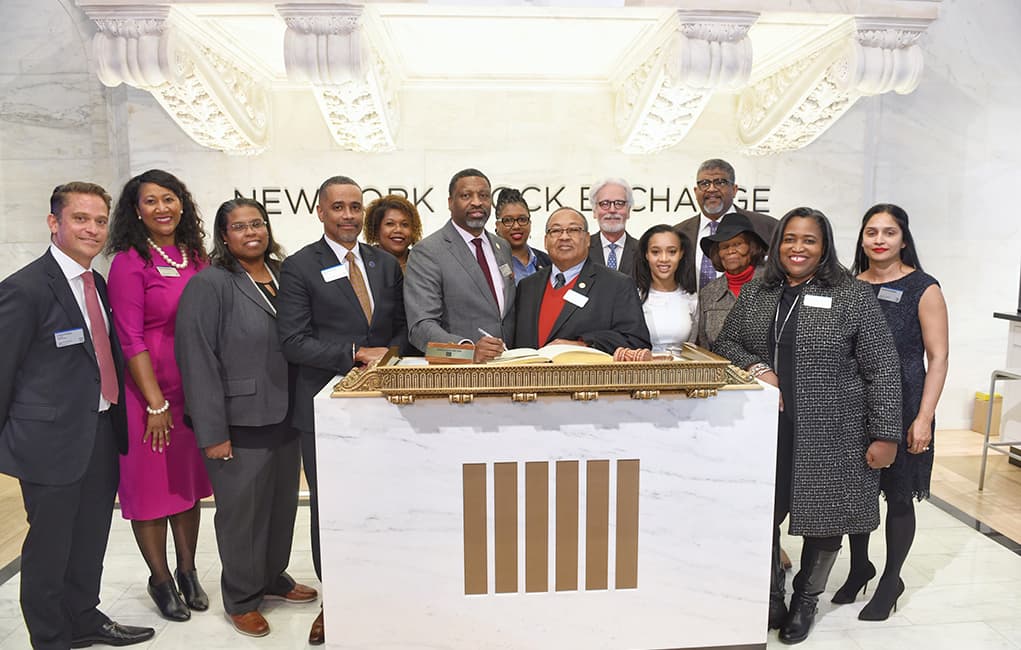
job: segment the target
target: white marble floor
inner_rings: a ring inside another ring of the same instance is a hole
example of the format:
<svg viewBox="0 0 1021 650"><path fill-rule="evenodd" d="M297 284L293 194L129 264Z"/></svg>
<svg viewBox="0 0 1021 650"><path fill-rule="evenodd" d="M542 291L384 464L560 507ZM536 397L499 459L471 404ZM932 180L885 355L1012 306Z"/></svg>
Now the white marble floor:
<svg viewBox="0 0 1021 650"><path fill-rule="evenodd" d="M847 573L846 550L835 567L812 635L798 647L807 650L861 650L899 648L923 648L927 650L1021 650L1021 557L926 502L918 507L918 535L902 577L908 587L896 611L886 623L859 622L856 615L865 602L860 596L857 604L833 606L828 599ZM209 611L196 613L188 623L170 623L159 618L144 588L147 571L136 549L128 524L116 514L105 566L102 609L118 622L156 627L154 640L135 647L164 649L251 648L305 648L309 626L318 611L318 604L291 605L271 602L263 610L273 630L269 636L256 640L235 633L220 606L218 578L219 566L212 526L212 510L205 509L198 565L213 604ZM0 586L0 650L23 650L29 646L18 603L19 578L17 574ZM298 581L318 587L311 564L308 536L308 510L303 507L299 512L290 572ZM881 532L872 536L871 548L874 562L881 563L883 540ZM797 563L800 538L784 538L784 546ZM768 648L783 648L772 631L768 640Z"/></svg>

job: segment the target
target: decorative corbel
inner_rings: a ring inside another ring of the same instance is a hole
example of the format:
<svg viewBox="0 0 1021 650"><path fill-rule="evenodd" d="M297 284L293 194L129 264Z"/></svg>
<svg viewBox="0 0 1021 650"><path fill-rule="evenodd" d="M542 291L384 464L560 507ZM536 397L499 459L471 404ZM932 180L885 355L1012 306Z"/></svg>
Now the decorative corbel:
<svg viewBox="0 0 1021 650"><path fill-rule="evenodd" d="M395 135L397 127L396 88L381 57L366 41L361 19L363 7L359 4L292 4L276 4L277 11L284 20L287 27L284 44L285 63L289 81L311 84L321 112L336 143L346 149L363 152L387 151L395 149Z"/></svg>
<svg viewBox="0 0 1021 650"><path fill-rule="evenodd" d="M674 146L684 138L705 107L716 89L738 89L746 83L752 67L752 45L747 33L759 14L746 12L710 12L678 11L676 26L663 44L653 50L651 55L630 70L617 85L615 112L618 134L622 141L622 150L627 153L650 153Z"/></svg>
<svg viewBox="0 0 1021 650"><path fill-rule="evenodd" d="M264 150L268 137L268 102L266 88L253 74L236 62L228 60L172 22L169 16L169 5L136 5L82 6L99 29L93 39L93 49L97 58L99 79L105 85L113 87L123 83L150 93L185 132L195 141L204 146L232 154L255 154Z"/></svg>

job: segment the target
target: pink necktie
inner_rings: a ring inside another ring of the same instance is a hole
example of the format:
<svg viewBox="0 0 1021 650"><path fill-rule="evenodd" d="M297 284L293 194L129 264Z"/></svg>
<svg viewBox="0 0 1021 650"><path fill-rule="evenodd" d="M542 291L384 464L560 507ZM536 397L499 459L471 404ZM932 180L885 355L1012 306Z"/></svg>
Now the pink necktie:
<svg viewBox="0 0 1021 650"><path fill-rule="evenodd" d="M89 270L81 274L84 286L86 310L91 326L91 334L100 372L101 382L101 395L112 404L117 404L119 395L119 390L114 361L112 355L110 341L95 286L93 272Z"/></svg>

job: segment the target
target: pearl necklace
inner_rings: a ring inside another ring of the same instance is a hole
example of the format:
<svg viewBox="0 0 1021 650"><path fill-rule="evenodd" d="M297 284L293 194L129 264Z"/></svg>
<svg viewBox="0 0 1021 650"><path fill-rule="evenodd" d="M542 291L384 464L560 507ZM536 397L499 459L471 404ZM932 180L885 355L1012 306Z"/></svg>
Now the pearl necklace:
<svg viewBox="0 0 1021 650"><path fill-rule="evenodd" d="M179 263L172 260L151 238L147 238L147 242L151 248L157 252L168 265L179 270L182 270L188 267L189 262L187 253L187 249L183 245L179 244L177 249L181 252L182 258L182 262Z"/></svg>

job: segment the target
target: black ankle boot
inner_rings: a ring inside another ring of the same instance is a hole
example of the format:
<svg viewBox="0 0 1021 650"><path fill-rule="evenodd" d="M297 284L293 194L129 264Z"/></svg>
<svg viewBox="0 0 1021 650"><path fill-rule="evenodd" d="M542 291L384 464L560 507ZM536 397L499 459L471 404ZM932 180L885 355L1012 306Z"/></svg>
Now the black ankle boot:
<svg viewBox="0 0 1021 650"><path fill-rule="evenodd" d="M179 586L185 602L191 610L202 611L206 611L209 606L209 598L199 582L196 570L182 571L178 568L175 572Z"/></svg>
<svg viewBox="0 0 1021 650"><path fill-rule="evenodd" d="M173 579L169 579L164 582L154 586L150 581L147 586L147 591L159 610L161 615L167 620L181 622L189 620L191 615L189 609L182 600Z"/></svg>
<svg viewBox="0 0 1021 650"><path fill-rule="evenodd" d="M780 641L786 644L795 644L804 641L808 636L816 615L819 596L823 593L829 574L840 550L827 551L807 546L802 553L802 563L799 571L793 582L793 592L788 616L781 628L779 634Z"/></svg>
<svg viewBox="0 0 1021 650"><path fill-rule="evenodd" d="M876 576L876 570L873 564L869 561L866 566L858 571L852 571L845 582L835 593L831 600L832 603L839 604L847 604L855 602L858 591L867 590L868 581Z"/></svg>
<svg viewBox="0 0 1021 650"><path fill-rule="evenodd" d="M780 628L787 616L788 612L785 602L785 584L786 572L781 561L779 544L773 543L770 572L770 585L768 619L768 630Z"/></svg>

